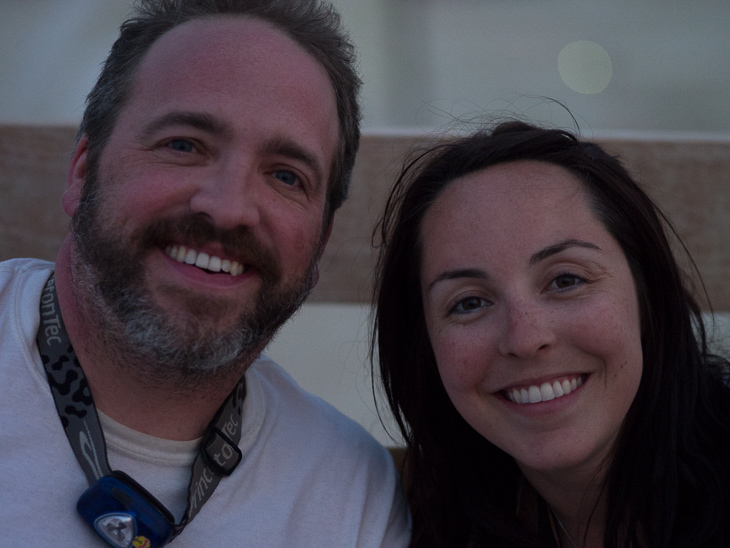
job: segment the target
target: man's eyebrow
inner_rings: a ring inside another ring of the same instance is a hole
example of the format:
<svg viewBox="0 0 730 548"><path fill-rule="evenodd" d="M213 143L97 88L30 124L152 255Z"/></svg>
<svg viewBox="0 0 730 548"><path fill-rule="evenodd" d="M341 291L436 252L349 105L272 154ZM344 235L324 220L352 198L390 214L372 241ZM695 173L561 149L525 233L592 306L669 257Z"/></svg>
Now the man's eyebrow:
<svg viewBox="0 0 730 548"><path fill-rule="evenodd" d="M489 277L483 270L473 269L457 269L445 271L438 276L428 285L427 290L430 291L436 283L447 280L462 278L486 279Z"/></svg>
<svg viewBox="0 0 730 548"><path fill-rule="evenodd" d="M324 176L324 168L317 156L292 140L282 137L276 137L264 143L262 153L280 155L304 163L314 174L317 189L322 185Z"/></svg>
<svg viewBox="0 0 730 548"><path fill-rule="evenodd" d="M534 265L543 260L551 256L561 252L571 247L580 247L588 249L599 250L600 252L600 247L592 243L576 239L567 239L563 241L549 246L537 252L531 256L529 263L530 265Z"/></svg>
<svg viewBox="0 0 730 548"><path fill-rule="evenodd" d="M152 120L142 128L139 135L142 140L150 139L159 131L174 126L186 126L195 128L214 135L223 137L228 136L230 132L224 124L209 114L185 111L172 111Z"/></svg>

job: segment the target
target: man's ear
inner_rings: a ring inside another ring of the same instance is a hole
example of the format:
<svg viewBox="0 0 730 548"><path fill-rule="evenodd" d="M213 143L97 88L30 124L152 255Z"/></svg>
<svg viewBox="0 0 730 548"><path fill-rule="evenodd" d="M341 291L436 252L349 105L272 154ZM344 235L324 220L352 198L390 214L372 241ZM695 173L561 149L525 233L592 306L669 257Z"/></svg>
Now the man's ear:
<svg viewBox="0 0 730 548"><path fill-rule="evenodd" d="M329 225L322 239L322 243L320 251L320 257L323 252L330 237L332 230L334 222L334 220L330 221Z"/></svg>
<svg viewBox="0 0 730 548"><path fill-rule="evenodd" d="M79 204L83 188L86 181L88 166L87 161L89 140L86 135L82 135L77 144L71 161L68 173L66 189L62 197L62 205L64 210L69 217L73 216Z"/></svg>

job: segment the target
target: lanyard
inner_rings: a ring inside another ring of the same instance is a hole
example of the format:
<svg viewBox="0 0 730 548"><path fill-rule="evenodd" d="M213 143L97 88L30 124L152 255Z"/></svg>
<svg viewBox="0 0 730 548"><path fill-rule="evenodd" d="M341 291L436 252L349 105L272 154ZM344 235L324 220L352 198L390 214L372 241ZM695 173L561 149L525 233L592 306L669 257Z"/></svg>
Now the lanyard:
<svg viewBox="0 0 730 548"><path fill-rule="evenodd" d="M40 302L40 323L37 339L38 346L59 416L72 448L90 486L78 501L77 509L84 519L110 544L116 548L142 547L147 548L161 547L178 535L195 516L215 490L221 478L231 474L242 458L238 444L241 434L242 405L245 389L245 382L243 377L220 408L208 427L192 467L186 510L180 522L176 524L170 512L140 485L121 471L112 471L108 462L105 440L89 387L64 326L56 293L54 276L52 273L42 291Z"/></svg>

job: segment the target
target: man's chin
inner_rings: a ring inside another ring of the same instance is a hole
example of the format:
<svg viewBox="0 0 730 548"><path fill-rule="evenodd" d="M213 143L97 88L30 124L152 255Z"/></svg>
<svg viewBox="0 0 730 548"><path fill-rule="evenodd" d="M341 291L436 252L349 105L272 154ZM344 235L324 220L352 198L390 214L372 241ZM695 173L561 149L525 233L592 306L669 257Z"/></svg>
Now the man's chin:
<svg viewBox="0 0 730 548"><path fill-rule="evenodd" d="M141 313L135 319L124 322L125 333L113 341L113 347L118 348L123 367L131 367L130 372L140 378L145 378L150 382L180 387L195 385L200 382L210 382L213 377L221 376L226 377L233 373L240 375L258 355L271 338L269 334L238 322L225 322L218 318L213 321L203 318L187 316L183 313L172 315L168 314L158 315Z"/></svg>
<svg viewBox="0 0 730 548"><path fill-rule="evenodd" d="M204 296L185 291L177 291L171 294L162 295L154 299L155 304L174 325L186 325L192 317L199 323L207 325L210 329L227 330L240 323L242 318L253 317L256 307L255 302L236 302L228 298Z"/></svg>

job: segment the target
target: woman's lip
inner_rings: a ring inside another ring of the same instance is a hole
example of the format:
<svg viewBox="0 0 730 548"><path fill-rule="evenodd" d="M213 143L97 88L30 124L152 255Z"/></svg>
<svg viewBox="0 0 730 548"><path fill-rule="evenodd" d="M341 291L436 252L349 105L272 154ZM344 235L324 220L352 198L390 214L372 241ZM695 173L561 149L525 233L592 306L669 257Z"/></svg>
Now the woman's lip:
<svg viewBox="0 0 730 548"><path fill-rule="evenodd" d="M588 379L588 374L572 374L553 378L545 381L527 384L516 385L500 391L504 398L513 403L520 405L539 403L553 400L567 395L578 389Z"/></svg>

